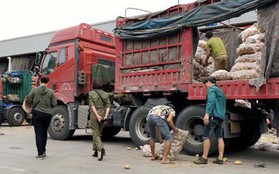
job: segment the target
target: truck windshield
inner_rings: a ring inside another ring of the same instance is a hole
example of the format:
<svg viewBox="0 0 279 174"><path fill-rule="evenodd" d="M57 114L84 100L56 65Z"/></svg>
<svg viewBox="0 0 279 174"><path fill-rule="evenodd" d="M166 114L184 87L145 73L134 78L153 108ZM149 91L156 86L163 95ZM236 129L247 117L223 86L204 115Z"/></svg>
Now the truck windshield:
<svg viewBox="0 0 279 174"><path fill-rule="evenodd" d="M47 75L51 73L54 70L57 57L57 52L52 52L47 54L46 54L43 61L42 66L42 73L43 75Z"/></svg>

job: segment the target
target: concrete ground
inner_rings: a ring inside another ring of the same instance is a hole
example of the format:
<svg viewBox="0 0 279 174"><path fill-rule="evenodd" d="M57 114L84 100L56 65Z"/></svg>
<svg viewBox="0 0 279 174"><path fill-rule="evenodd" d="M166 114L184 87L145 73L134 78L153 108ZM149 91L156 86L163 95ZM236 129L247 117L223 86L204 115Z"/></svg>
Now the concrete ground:
<svg viewBox="0 0 279 174"><path fill-rule="evenodd" d="M92 138L90 135L86 135L83 130L78 130L70 141L56 141L49 138L47 148L47 158L43 160L35 159L36 153L34 131L32 126L11 127L3 126L0 130L5 135L0 135L0 174L29 174L33 173L44 174L59 174L63 173L76 174L90 174L94 173L103 174L121 174L125 173L138 174L148 173L175 174L189 173L202 174L222 174L226 173L233 174L249 174L253 173L270 174L278 173L279 169L279 152L275 153L259 151L252 148L237 152L231 152L224 155L230 160L223 165L217 165L210 162L215 158L214 156L209 158L210 161L208 165L197 165L193 164L194 157L183 154L179 154L176 159L172 164L163 165L158 161L150 161L150 159L143 156L141 151L135 149L129 137L128 132L121 132L113 139L104 141L107 154L101 162L91 156ZM242 161L242 165L235 165L232 163L236 160ZM253 166L260 163L265 164L265 168ZM125 169L124 165L129 163L130 169ZM126 148L131 146L131 151ZM269 139L275 138L273 135Z"/></svg>

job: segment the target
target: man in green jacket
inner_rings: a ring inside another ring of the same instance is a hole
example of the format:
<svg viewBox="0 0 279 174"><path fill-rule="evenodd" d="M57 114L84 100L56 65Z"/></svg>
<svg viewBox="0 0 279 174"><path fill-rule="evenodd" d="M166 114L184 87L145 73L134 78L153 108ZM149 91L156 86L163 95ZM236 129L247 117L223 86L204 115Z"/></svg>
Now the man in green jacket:
<svg viewBox="0 0 279 174"><path fill-rule="evenodd" d="M209 163L207 158L210 147L210 140L209 138L213 131L214 131L216 138L218 138L218 150L219 154L217 159L212 162L218 164L223 164L224 145L222 127L223 120L225 119L226 107L226 99L225 95L222 91L217 85L216 87L216 78L212 76L208 76L203 82L206 86L208 88L207 90L206 111L204 118L204 123L205 127L203 137L204 141L203 148L203 156L193 162L196 164L205 164Z"/></svg>

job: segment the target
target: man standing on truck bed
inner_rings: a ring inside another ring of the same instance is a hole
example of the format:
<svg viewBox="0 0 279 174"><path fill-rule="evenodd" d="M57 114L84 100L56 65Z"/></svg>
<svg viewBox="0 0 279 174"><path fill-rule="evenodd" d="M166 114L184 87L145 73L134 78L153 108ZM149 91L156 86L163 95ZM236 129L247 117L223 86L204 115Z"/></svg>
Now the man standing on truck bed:
<svg viewBox="0 0 279 174"><path fill-rule="evenodd" d="M208 40L206 44L207 54L206 58L205 63L208 64L208 60L210 56L211 55L214 59L214 65L215 71L222 69L227 70L228 62L228 58L226 49L223 42L219 37L213 36L213 35L212 31L207 31L205 36Z"/></svg>
<svg viewBox="0 0 279 174"><path fill-rule="evenodd" d="M203 148L203 156L194 161L195 164L205 164L209 163L207 157L209 152L210 146L210 140L209 138L213 131L214 131L216 138L218 138L218 149L219 155L217 159L212 162L218 164L223 164L224 145L222 129L222 125L224 118L225 120L226 104L226 99L225 95L222 91L217 85L216 87L216 78L212 76L208 76L203 82L206 86L207 87L206 112L204 118L204 123L205 127L203 137L204 141Z"/></svg>
<svg viewBox="0 0 279 174"><path fill-rule="evenodd" d="M167 164L171 162L167 159L167 157L170 151L172 139L172 137L170 133L169 128L165 121L166 120L171 128L172 128L174 132L178 132L178 128L174 126L173 119L175 116L175 112L173 108L173 105L169 104L167 105L159 105L152 108L149 112L147 116L147 121L150 131L151 135L150 139L150 143L151 155L152 153L151 159L152 161L157 159L156 155L155 154L155 147L156 131L156 127L158 128L161 134L165 140L165 144L161 164Z"/></svg>

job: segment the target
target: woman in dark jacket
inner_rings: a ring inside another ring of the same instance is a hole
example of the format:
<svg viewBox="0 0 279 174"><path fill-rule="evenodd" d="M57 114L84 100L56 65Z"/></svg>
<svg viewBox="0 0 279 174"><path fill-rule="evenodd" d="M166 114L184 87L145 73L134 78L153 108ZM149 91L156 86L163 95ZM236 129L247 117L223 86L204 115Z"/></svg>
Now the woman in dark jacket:
<svg viewBox="0 0 279 174"><path fill-rule="evenodd" d="M49 78L46 76L42 76L40 79L40 86L33 89L27 97L27 102L31 104L32 108L32 120L34 127L36 139L36 144L38 155L35 157L39 159L44 159L46 156L47 133L48 127L49 127L52 115L52 107L56 106L57 105L57 101L52 90L47 87L48 81L49 83Z"/></svg>

